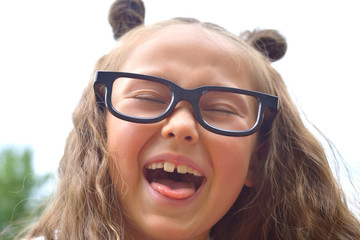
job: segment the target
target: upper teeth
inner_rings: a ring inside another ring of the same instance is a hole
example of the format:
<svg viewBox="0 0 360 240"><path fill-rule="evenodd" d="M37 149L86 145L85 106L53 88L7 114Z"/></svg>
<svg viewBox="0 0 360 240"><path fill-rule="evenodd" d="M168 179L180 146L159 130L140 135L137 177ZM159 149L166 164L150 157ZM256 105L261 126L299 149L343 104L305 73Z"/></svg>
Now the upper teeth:
<svg viewBox="0 0 360 240"><path fill-rule="evenodd" d="M175 168L176 168L178 173L183 174L189 173L194 175L197 176L202 176L199 172L192 168L186 165L178 165L176 166L175 164L168 162L159 162L157 163L153 163L146 166L147 169L151 169L156 170L154 169L159 169L163 168L164 171L169 172L174 172Z"/></svg>

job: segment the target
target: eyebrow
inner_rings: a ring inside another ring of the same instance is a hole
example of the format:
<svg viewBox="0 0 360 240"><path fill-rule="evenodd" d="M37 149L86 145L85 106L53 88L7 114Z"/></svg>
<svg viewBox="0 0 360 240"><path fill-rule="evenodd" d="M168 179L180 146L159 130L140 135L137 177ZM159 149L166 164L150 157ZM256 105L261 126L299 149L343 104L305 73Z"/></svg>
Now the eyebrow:
<svg viewBox="0 0 360 240"><path fill-rule="evenodd" d="M200 81L197 81L198 84L191 88L184 88L187 89L192 89L197 88L203 86L217 86L224 87L237 88L251 90L251 88L247 87L244 88L239 86L235 84L223 84L222 78L216 77L218 78L211 77L211 75L207 78L201 78ZM176 77L172 77L170 74L172 73L165 73L161 70L148 70L144 69L146 70L142 70L135 72L140 74L153 76L164 79L168 80L180 86L181 86L180 82L175 81ZM234 79L235 81L237 80L240 84L240 79Z"/></svg>

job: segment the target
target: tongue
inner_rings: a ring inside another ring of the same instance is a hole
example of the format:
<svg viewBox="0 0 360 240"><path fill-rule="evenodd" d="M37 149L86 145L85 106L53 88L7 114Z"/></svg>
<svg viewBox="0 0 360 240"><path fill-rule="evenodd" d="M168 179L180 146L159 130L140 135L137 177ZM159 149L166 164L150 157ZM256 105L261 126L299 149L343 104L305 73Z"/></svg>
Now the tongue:
<svg viewBox="0 0 360 240"><path fill-rule="evenodd" d="M196 192L194 184L190 182L180 182L169 179L153 179L152 183L151 184L152 188L159 193L167 197L175 199L183 199L187 198L191 196Z"/></svg>

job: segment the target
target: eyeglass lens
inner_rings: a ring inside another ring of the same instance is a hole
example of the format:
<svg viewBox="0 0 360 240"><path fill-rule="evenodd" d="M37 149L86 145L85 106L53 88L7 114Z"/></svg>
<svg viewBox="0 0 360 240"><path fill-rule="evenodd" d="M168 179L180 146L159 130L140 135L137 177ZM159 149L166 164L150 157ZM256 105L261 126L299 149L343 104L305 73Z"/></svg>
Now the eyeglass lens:
<svg viewBox="0 0 360 240"><path fill-rule="evenodd" d="M259 104L257 98L248 95L222 91L207 91L201 95L197 105L203 120L209 125L218 129L236 131L245 131L251 129L255 124L257 119ZM172 101L172 93L166 84L140 79L118 78L113 84L111 99L113 107L121 114L136 118L153 118L162 115L169 107Z"/></svg>

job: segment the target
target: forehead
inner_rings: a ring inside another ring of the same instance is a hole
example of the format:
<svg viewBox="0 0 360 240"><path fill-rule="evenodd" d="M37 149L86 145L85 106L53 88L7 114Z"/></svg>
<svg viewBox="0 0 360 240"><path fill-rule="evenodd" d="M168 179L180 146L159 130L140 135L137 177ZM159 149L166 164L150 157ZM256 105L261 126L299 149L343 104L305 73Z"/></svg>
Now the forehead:
<svg viewBox="0 0 360 240"><path fill-rule="evenodd" d="M185 25L179 24L165 27L158 30L137 36L137 38L130 41L128 53L124 62L120 68L120 71L129 71L157 75L157 68L160 72L164 69L182 69L182 72L192 72L195 70L206 72L213 75L215 80L217 74L222 77L226 76L230 79L238 78L243 79L247 79L248 77L246 65L239 53L236 45L228 39L219 33L209 30L197 24ZM163 76L162 72L159 76L171 78L174 76ZM167 74L172 74L169 70ZM240 87L235 85L232 87ZM210 81L212 79L206 78Z"/></svg>
<svg viewBox="0 0 360 240"><path fill-rule="evenodd" d="M234 44L219 33L196 24L176 24L148 31L145 31L144 33L137 36L133 39L128 39L132 42L130 44L133 51L130 50L130 54L134 54L134 52L138 52L146 50L148 51L155 48L158 49L170 50L172 51L178 49L182 49L195 47L193 54L205 53L207 55L212 55L215 57L220 57L228 59L231 58L234 62L242 61L238 50ZM192 54L189 52L183 52L183 54Z"/></svg>

